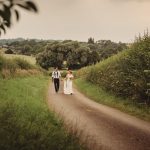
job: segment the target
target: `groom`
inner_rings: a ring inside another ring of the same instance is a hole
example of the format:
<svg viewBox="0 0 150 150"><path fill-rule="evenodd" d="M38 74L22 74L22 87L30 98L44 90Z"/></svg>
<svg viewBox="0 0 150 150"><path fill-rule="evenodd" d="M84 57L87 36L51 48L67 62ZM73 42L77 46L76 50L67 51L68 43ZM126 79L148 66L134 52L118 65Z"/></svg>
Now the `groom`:
<svg viewBox="0 0 150 150"><path fill-rule="evenodd" d="M52 73L52 82L54 82L54 85L56 93L59 91L60 82L61 74L59 70L58 71L58 67L56 67L54 71Z"/></svg>

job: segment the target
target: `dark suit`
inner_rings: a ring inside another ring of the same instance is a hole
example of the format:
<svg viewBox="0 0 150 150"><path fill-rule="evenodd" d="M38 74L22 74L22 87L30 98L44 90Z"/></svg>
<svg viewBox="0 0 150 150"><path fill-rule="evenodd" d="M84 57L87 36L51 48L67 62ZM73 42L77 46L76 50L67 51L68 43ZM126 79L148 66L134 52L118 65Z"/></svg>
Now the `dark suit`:
<svg viewBox="0 0 150 150"><path fill-rule="evenodd" d="M59 90L60 83L60 79L61 75L59 71L53 71L52 75L52 79L54 83L55 91L58 92Z"/></svg>

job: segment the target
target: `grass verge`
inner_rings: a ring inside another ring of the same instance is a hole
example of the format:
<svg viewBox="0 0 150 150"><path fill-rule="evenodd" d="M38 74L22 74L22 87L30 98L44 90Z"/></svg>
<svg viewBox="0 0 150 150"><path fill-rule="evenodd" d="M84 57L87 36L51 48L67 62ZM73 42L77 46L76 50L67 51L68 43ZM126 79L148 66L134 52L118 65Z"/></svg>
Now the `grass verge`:
<svg viewBox="0 0 150 150"><path fill-rule="evenodd" d="M126 99L120 98L115 96L111 93L109 93L105 91L100 87L89 82L81 78L75 80L75 84L77 88L77 89L90 98L95 101L102 104L107 105L111 107L117 108L118 109L122 111L135 116L144 120L149 121L150 121L150 108L148 106L140 104L137 104L136 102Z"/></svg>
<svg viewBox="0 0 150 150"><path fill-rule="evenodd" d="M0 79L0 149L3 150L82 150L81 146L78 139L70 134L64 129L63 124L60 120L56 119L53 113L49 111L46 100L46 95L48 84L48 78L41 75L41 76L21 78L7 79Z"/></svg>

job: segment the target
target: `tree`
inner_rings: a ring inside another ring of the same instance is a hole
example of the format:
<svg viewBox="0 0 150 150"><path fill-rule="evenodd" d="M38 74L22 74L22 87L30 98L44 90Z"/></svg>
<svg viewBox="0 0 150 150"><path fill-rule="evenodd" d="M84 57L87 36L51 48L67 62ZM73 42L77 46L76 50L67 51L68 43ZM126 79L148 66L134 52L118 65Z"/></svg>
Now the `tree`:
<svg viewBox="0 0 150 150"><path fill-rule="evenodd" d="M88 40L88 44L94 44L95 42L94 43L94 38L90 37Z"/></svg>
<svg viewBox="0 0 150 150"><path fill-rule="evenodd" d="M96 64L96 63L100 61L100 57L97 51L91 51L88 55L88 65Z"/></svg>
<svg viewBox="0 0 150 150"><path fill-rule="evenodd" d="M80 68L80 65L78 56L76 52L75 51L71 53L71 52L68 53L67 58L67 67L72 69L76 69Z"/></svg>
<svg viewBox="0 0 150 150"><path fill-rule="evenodd" d="M126 49L127 48L126 44L120 42L118 43L113 42L109 40L100 40L98 41L97 42L97 51L98 51L100 55L100 59L103 60L101 59L105 59L115 54L116 54L121 51Z"/></svg>
<svg viewBox="0 0 150 150"><path fill-rule="evenodd" d="M63 59L63 54L61 53L57 53L57 59L56 64L52 67L57 67L61 68L63 64L64 58Z"/></svg>
<svg viewBox="0 0 150 150"><path fill-rule="evenodd" d="M55 41L51 43L46 46L46 50L43 52L41 53L44 53L38 56L39 57L45 57L36 59L41 61L38 61L39 65L43 67L43 66L47 68L49 67L53 67L57 66L62 67L64 64L65 61L65 67L67 67L73 69L78 69L85 66L90 65L97 63L100 59L99 58L99 54L96 48L97 47L96 43L94 44L89 44L85 42L80 42L68 40L64 40L66 41Z"/></svg>
<svg viewBox="0 0 150 150"><path fill-rule="evenodd" d="M59 52L55 52L54 50L50 50L52 49L48 46L46 50L37 55L36 58L37 64L39 64L42 68L47 69L51 67L57 67L61 68L63 64L64 58L63 54Z"/></svg>
<svg viewBox="0 0 150 150"><path fill-rule="evenodd" d="M0 12L0 35L2 34L2 30L5 34L8 27L9 29L12 25L12 20L13 16L15 16L17 21L19 21L20 17L20 11L19 13L18 8L21 8L31 12L37 12L38 10L35 4L30 0L23 0L25 1L21 0L1 0L0 3L0 9L1 7Z"/></svg>
<svg viewBox="0 0 150 150"><path fill-rule="evenodd" d="M88 65L88 53L90 52L90 48L88 47L79 47L77 50L79 62L81 67Z"/></svg>
<svg viewBox="0 0 150 150"><path fill-rule="evenodd" d="M23 49L22 50L22 54L26 55L30 55L32 50L32 47L29 45L25 45Z"/></svg>

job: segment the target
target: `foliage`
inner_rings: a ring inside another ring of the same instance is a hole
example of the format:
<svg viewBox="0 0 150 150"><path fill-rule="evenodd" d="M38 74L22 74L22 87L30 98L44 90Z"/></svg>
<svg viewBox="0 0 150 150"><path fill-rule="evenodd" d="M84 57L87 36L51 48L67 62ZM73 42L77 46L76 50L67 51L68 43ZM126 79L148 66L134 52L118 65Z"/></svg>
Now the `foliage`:
<svg viewBox="0 0 150 150"><path fill-rule="evenodd" d="M78 69L85 66L94 64L115 54L116 54L126 48L126 45L120 42L121 43L116 43L112 42L109 40L103 40L95 42L81 42L69 40L62 41L46 40L41 40L33 39L27 40L23 39L5 40L1 39L0 42L2 47L5 46L9 49L13 50L15 54L21 54L25 55L34 56L36 55L37 64L46 69L57 66L60 68L65 68ZM95 39L90 39L93 40Z"/></svg>
<svg viewBox="0 0 150 150"><path fill-rule="evenodd" d="M15 39L0 39L0 46L13 43L14 42L20 42L25 40L22 38L17 38Z"/></svg>
<svg viewBox="0 0 150 150"><path fill-rule="evenodd" d="M2 40L1 44L3 47L3 43L7 44L9 50L10 49L13 50L16 54L31 55L29 56L34 55L35 55L45 50L45 46L46 47L48 43L51 43L51 41L47 41L32 39L28 40L22 39L18 39L18 41L12 40L8 40L6 41Z"/></svg>
<svg viewBox="0 0 150 150"><path fill-rule="evenodd" d="M94 38L90 37L88 40L89 45L90 44L94 44Z"/></svg>
<svg viewBox="0 0 150 150"><path fill-rule="evenodd" d="M14 52L10 49L9 49L5 51L5 54L13 54Z"/></svg>
<svg viewBox="0 0 150 150"><path fill-rule="evenodd" d="M106 58L121 51L122 51L125 46L126 48L126 45L121 43L117 44L118 43L109 42L109 47L113 48L106 51L108 45L107 42L102 46L104 47L100 47L102 44L91 42L90 41L94 39L89 40L89 42L88 43L84 42L73 41L69 40L61 41L55 41L51 43L48 44L45 50L39 54L38 54L36 59L38 64L42 67L46 69L47 69L50 67L54 67L58 66L60 68L65 67L73 69L77 69L85 66L95 64L101 60ZM108 56L104 55L105 51L108 53L108 51L110 51L109 54L106 55ZM117 47L118 45L119 49L115 47ZM65 66L64 64L65 61Z"/></svg>
<svg viewBox="0 0 150 150"><path fill-rule="evenodd" d="M148 98L146 94L148 77L145 75L144 70L149 70L150 66L150 37L147 35L143 36L145 37L139 39L127 50L123 52L109 58L93 66L80 70L79 73L81 76L82 74L87 76L85 76L87 80L104 88L105 90L113 92L114 94L119 96L124 97L130 98L139 102L143 102L145 103L147 99Z"/></svg>
<svg viewBox="0 0 150 150"><path fill-rule="evenodd" d="M36 6L32 1L28 0L1 0L0 3L1 8L0 9L0 36L3 30L5 34L6 33L6 29L11 27L12 25L12 17L15 16L17 21L19 21L20 18L20 14L18 10L19 9L21 8L32 12L36 12L38 11Z"/></svg>
<svg viewBox="0 0 150 150"><path fill-rule="evenodd" d="M6 80L0 79L0 149L3 150L41 150L39 149L46 150L82 150L81 146L79 145L79 141L77 137L75 137L67 132L63 127L63 123L55 117L53 113L49 111L49 109L45 101L48 83L48 77L38 76L40 77L35 77L21 78Z"/></svg>
<svg viewBox="0 0 150 150"><path fill-rule="evenodd" d="M95 44L97 44L97 48L100 54L100 60L106 59L107 58L115 54L117 54L117 53L122 51L122 50L127 48L126 44L120 42L118 43L113 42L109 40L100 40Z"/></svg>
<svg viewBox="0 0 150 150"><path fill-rule="evenodd" d="M146 93L148 97L147 103L150 105L150 70L144 70L144 72L147 77L147 88Z"/></svg>

